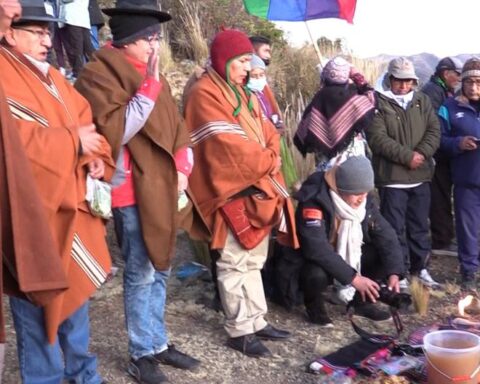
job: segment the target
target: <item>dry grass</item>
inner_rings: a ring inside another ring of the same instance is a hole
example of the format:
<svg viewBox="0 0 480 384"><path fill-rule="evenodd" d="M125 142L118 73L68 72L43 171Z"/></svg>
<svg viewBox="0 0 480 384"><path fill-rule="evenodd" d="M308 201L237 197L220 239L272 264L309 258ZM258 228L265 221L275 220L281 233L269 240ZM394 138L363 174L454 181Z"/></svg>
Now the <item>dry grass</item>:
<svg viewBox="0 0 480 384"><path fill-rule="evenodd" d="M176 65L176 64L173 58L171 48L169 44L167 39L163 39L160 41L159 54L159 68L162 73L168 72L174 69Z"/></svg>
<svg viewBox="0 0 480 384"><path fill-rule="evenodd" d="M429 305L430 296L430 292L429 288L422 284L418 278L412 278L410 286L410 291L412 299L415 309L421 316L425 316L427 314Z"/></svg>
<svg viewBox="0 0 480 384"><path fill-rule="evenodd" d="M200 14L200 3L184 0L176 0L179 6L178 8L179 12L177 15L179 22L182 26L182 33L178 36L176 36L176 42L178 50L186 57L189 57L197 63L203 63L208 56L208 50L207 37L203 35Z"/></svg>

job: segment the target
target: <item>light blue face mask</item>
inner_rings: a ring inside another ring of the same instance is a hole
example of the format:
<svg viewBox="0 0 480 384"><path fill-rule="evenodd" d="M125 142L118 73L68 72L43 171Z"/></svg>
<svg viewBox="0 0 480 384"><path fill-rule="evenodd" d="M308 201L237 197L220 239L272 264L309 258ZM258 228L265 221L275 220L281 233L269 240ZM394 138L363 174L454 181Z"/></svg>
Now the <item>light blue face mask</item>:
<svg viewBox="0 0 480 384"><path fill-rule="evenodd" d="M262 77L257 79L251 78L249 80L247 84L247 87L251 90L255 92L261 92L265 87L267 83L267 80L265 76Z"/></svg>

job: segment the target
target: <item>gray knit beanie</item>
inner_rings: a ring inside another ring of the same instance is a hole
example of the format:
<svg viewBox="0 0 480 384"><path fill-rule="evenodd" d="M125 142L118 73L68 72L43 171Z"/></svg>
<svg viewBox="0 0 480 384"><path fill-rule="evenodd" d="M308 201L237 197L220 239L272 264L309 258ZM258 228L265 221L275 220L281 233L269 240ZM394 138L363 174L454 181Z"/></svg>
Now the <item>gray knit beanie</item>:
<svg viewBox="0 0 480 384"><path fill-rule="evenodd" d="M256 68L259 68L265 70L266 68L266 66L263 60L258 56L254 54L252 54L252 58L250 64L252 70Z"/></svg>
<svg viewBox="0 0 480 384"><path fill-rule="evenodd" d="M374 189L374 173L369 159L364 156L352 156L339 165L335 173L337 190L341 193L350 194L356 194L367 193Z"/></svg>

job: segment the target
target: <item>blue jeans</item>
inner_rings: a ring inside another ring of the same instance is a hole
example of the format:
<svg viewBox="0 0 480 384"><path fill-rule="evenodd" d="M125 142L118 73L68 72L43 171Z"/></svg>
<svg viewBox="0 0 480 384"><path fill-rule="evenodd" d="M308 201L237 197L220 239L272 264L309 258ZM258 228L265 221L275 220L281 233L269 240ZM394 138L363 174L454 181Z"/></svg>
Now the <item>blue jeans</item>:
<svg viewBox="0 0 480 384"><path fill-rule="evenodd" d="M88 353L89 331L88 301L61 324L58 330L58 337L54 344L48 344L45 330L43 309L35 306L26 300L10 297L10 306L17 338L17 346L22 384L61 384L64 380L70 383L79 384L98 384L103 381L97 372L97 360L95 356Z"/></svg>
<svg viewBox="0 0 480 384"><path fill-rule="evenodd" d="M125 264L123 279L124 297L124 304L126 324L129 340L129 354L135 360L141 357L159 353L167 348L168 339L166 333L164 316L167 282L171 270L157 271L150 260L143 238L137 205L113 209L115 229Z"/></svg>
<svg viewBox="0 0 480 384"><path fill-rule="evenodd" d="M99 32L98 27L97 25L91 25L90 32L90 36L93 48L96 50L100 49L99 48L99 44L98 33ZM87 58L86 58L87 60L89 59Z"/></svg>

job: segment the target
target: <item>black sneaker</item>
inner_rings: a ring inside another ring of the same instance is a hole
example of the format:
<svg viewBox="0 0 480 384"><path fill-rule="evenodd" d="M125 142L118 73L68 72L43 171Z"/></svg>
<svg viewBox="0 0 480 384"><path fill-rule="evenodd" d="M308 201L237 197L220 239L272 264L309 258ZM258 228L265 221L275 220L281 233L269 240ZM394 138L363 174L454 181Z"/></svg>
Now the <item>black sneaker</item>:
<svg viewBox="0 0 480 384"><path fill-rule="evenodd" d="M242 336L234 338L230 338L227 342L227 346L236 350L250 357L266 357L272 355L269 349L257 338L255 334L250 334L248 335Z"/></svg>
<svg viewBox="0 0 480 384"><path fill-rule="evenodd" d="M200 365L200 361L184 353L177 350L174 345L169 345L167 349L153 356L156 361L160 363L170 365L176 368L191 370L199 366Z"/></svg>
<svg viewBox="0 0 480 384"><path fill-rule="evenodd" d="M265 340L281 340L289 338L291 335L290 331L283 330L276 328L269 324L267 324L267 326L260 330L255 333L258 338Z"/></svg>
<svg viewBox="0 0 480 384"><path fill-rule="evenodd" d="M164 383L169 382L167 378L161 371L156 360L151 356L145 356L135 360L131 359L128 367L127 372L133 377L141 384L153 384Z"/></svg>
<svg viewBox="0 0 480 384"><path fill-rule="evenodd" d="M354 304L354 313L355 315L367 318L373 321L379 321L390 320L391 316L390 312L378 308L375 304L371 303L363 303L359 304Z"/></svg>
<svg viewBox="0 0 480 384"><path fill-rule="evenodd" d="M449 245L442 247L432 247L432 251L431 251L433 255L448 256L457 257L458 255L458 249L456 245L454 244L449 244Z"/></svg>

